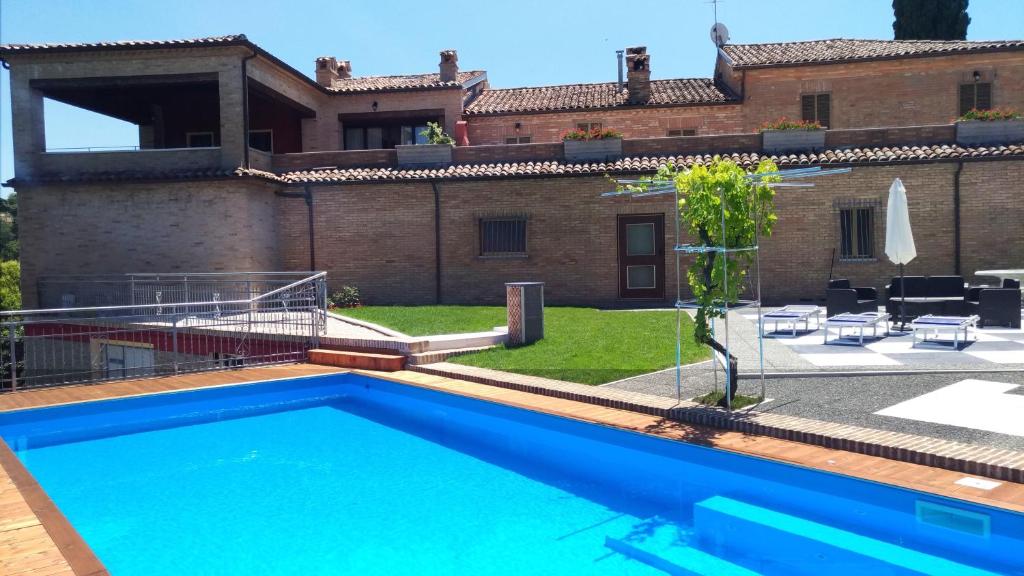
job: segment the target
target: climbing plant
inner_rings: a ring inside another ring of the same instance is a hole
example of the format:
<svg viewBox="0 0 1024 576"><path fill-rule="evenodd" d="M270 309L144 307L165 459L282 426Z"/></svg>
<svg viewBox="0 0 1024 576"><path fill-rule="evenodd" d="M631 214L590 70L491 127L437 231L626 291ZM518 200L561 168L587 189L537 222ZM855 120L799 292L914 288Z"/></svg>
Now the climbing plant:
<svg viewBox="0 0 1024 576"><path fill-rule="evenodd" d="M780 181L779 176L766 176L756 179L747 178L747 172L734 162L716 156L710 164L696 164L689 168L680 169L672 165L665 165L656 174L652 181L672 181L679 194L678 213L686 232L695 240L695 244L710 247L741 248L756 245L758 236L770 236L777 219L774 207L774 190L763 183ZM748 286L748 271L755 257L752 251L731 252L727 259L722 252L708 251L697 254L687 271L687 281L696 303L696 312L694 336L697 343L709 345L725 356L726 348L714 340L710 325L712 319L723 317L728 306L735 304ZM775 164L765 159L755 168L754 174L765 174L778 171ZM729 395L736 394L732 388Z"/></svg>

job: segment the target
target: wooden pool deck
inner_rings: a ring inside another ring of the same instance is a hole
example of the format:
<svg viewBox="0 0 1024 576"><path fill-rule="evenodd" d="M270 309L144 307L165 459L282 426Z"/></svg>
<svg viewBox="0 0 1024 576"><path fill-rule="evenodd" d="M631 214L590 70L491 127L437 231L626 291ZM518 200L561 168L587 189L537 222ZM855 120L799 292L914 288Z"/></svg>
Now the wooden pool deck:
<svg viewBox="0 0 1024 576"><path fill-rule="evenodd" d="M390 373L362 372L368 375L406 384L624 429L780 461L993 506L1024 512L1024 485L1005 481L989 491L955 483L969 475L947 470L785 440L687 424L645 414L415 372L403 371ZM108 572L7 446L0 441L0 571L5 576L53 576L57 575L98 576ZM0 395L0 412L28 408L321 374L345 372L338 368L308 364L295 364L88 385L23 391Z"/></svg>

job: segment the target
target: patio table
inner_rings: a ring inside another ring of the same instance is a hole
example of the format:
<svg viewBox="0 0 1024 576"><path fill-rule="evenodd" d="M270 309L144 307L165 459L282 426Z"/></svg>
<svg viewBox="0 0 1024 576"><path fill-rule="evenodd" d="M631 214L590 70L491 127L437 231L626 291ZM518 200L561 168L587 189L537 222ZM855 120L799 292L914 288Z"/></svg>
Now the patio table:
<svg viewBox="0 0 1024 576"><path fill-rule="evenodd" d="M976 328L980 317L976 315L968 316L946 316L926 315L915 319L910 323L913 330L913 347L917 347L918 341L917 336L919 331L923 333L922 342L928 342L928 333L931 332L937 336L942 331L952 331L954 335L952 345L954 350L959 349L959 334L962 329L964 334L963 343L968 341L970 328Z"/></svg>
<svg viewBox="0 0 1024 576"><path fill-rule="evenodd" d="M873 338L878 336L877 330L879 324L883 324L886 330L884 336L889 336L889 324L890 314L879 312L865 312L857 314L847 313L839 314L830 318L826 318L824 328L824 344L828 344L829 328L833 326L838 327L838 335L835 341L843 338L843 328L852 328L858 331L858 345L863 345L865 329L871 328Z"/></svg>
<svg viewBox="0 0 1024 576"><path fill-rule="evenodd" d="M795 337L797 328L800 322L804 322L804 330L810 330L809 325L809 321L812 316L815 318L816 325L816 329L821 326L821 307L812 305L790 305L777 310L762 315L760 330L761 337L765 335L765 325L769 322L773 322L773 333L778 331L778 325L781 323L790 325L792 332L792 336Z"/></svg>

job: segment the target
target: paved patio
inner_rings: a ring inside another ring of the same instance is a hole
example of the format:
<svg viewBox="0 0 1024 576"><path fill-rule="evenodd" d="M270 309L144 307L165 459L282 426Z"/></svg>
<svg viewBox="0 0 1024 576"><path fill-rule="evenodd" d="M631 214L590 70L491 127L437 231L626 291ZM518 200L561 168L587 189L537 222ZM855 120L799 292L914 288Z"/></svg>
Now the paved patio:
<svg viewBox="0 0 1024 576"><path fill-rule="evenodd" d="M902 374L847 376L820 376L765 379L765 393L768 401L749 410L794 416L896 432L907 433L984 446L1024 450L1024 372L1004 373ZM676 399L675 371L665 371L611 383L603 387ZM710 362L690 367L683 373L682 399L691 399L716 388ZM759 395L761 382L757 379L740 379L740 392ZM910 401L918 403L884 414L879 413ZM724 379L719 371L717 389L722 389Z"/></svg>

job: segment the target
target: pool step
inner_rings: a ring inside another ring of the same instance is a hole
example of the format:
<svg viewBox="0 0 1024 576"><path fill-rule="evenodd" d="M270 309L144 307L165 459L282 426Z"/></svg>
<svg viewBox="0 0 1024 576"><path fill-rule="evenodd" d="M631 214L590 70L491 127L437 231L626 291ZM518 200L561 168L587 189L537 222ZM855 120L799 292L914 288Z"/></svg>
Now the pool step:
<svg viewBox="0 0 1024 576"><path fill-rule="evenodd" d="M771 567L784 569L787 574L819 576L826 573L870 573L890 575L978 576L996 576L991 572L974 568L949 560L795 516L721 496L716 496L694 504L694 524L703 547L727 555L740 554L749 558L771 558Z"/></svg>
<svg viewBox="0 0 1024 576"><path fill-rule="evenodd" d="M391 372L404 370L406 362L406 357L402 355L364 352L317 349L308 350L308 360L312 363L349 368Z"/></svg>
<svg viewBox="0 0 1024 576"><path fill-rule="evenodd" d="M678 542L675 526L661 526L651 535L644 535L642 540L634 538L628 540L606 537L605 542L606 547L627 557L673 576L759 576L758 573Z"/></svg>

